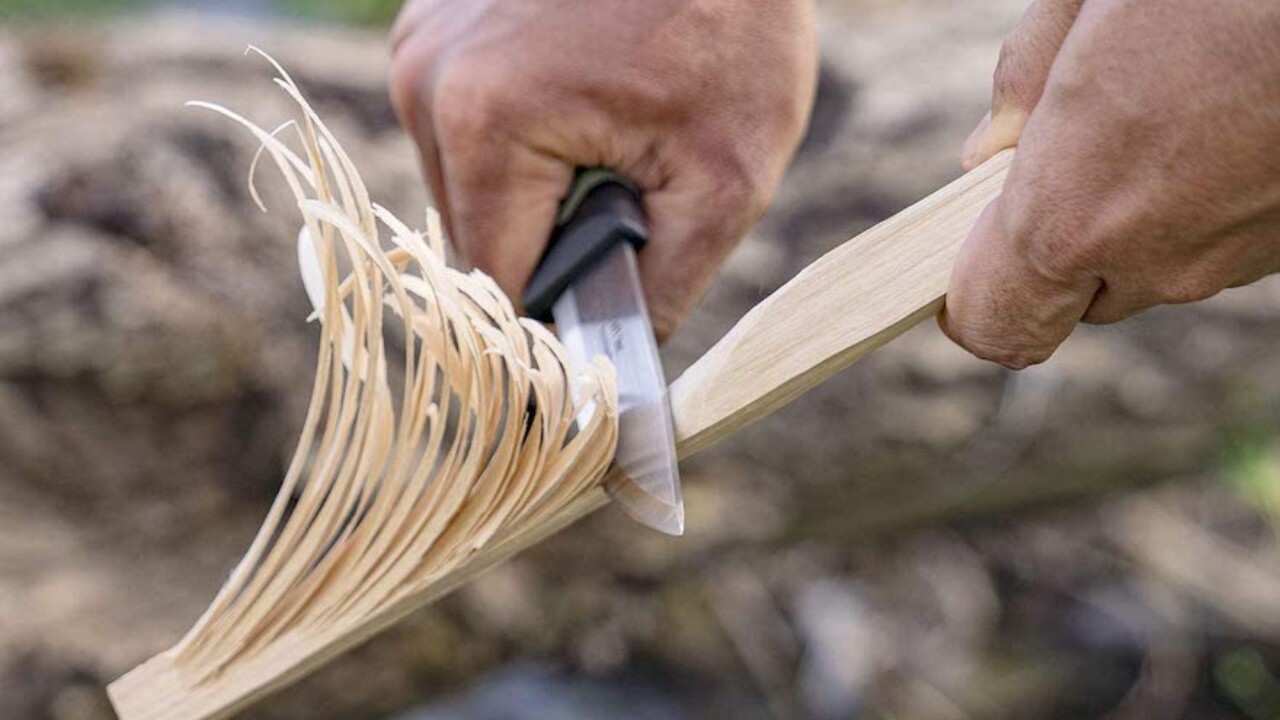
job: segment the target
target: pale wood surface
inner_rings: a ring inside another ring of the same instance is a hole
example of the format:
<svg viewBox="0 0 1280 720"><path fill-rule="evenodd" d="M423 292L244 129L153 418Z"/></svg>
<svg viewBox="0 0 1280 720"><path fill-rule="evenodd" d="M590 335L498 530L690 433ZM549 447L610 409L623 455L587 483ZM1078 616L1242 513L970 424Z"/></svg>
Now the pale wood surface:
<svg viewBox="0 0 1280 720"><path fill-rule="evenodd" d="M671 385L673 412L681 457L690 455L775 410L938 311L961 243L986 205L998 195L1013 156L1012 150L1002 153L919 202L824 255L750 311L723 339Z"/></svg>
<svg viewBox="0 0 1280 720"><path fill-rule="evenodd" d="M440 217L428 211L426 233L418 233L372 201L354 165L282 67L276 84L297 104L301 117L271 132L219 105L194 103L238 121L257 138L292 190L304 221L297 246L303 282L321 326L315 383L295 455L257 537L205 613L177 645L129 674L108 690L123 718L180 718L224 717L456 586L499 559L582 514L578 505L596 505L617 444L615 370L603 360L572 370L563 347L545 326L517 315L504 293L483 273L463 273L446 266ZM390 326L402 329L403 350L390 352L384 334ZM393 363L400 363L399 384L390 382Z"/></svg>
<svg viewBox="0 0 1280 720"><path fill-rule="evenodd" d="M776 409L938 311L957 250L984 207L998 195L1013 155L1008 150L914 205L823 256L747 314L721 341L670 386L679 456L685 458ZM605 505L608 497L595 488L570 503L554 517L481 550L446 581L396 599L353 629L291 634L200 683L188 682L170 651L160 654L113 683L108 690L121 720L216 720L229 717L258 699L306 675L311 670L515 554Z"/></svg>
<svg viewBox="0 0 1280 720"><path fill-rule="evenodd" d="M230 666L224 673L197 684L185 677L171 650L157 655L112 683L107 691L120 720L217 720L230 717L262 698L298 680L326 662L361 643L420 608L462 586L482 572L604 506L609 501L602 489L595 488L573 500L557 517L484 549L444 582L400 598L368 618L353 632L340 630L323 633L292 633L260 652Z"/></svg>

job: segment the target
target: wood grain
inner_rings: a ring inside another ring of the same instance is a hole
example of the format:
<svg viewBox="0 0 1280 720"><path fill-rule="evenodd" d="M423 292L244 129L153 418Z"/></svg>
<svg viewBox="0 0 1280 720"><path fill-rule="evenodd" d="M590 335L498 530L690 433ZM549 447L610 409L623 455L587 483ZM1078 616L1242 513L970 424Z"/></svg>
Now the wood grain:
<svg viewBox="0 0 1280 720"><path fill-rule="evenodd" d="M984 208L998 195L1013 156L1012 150L1003 152L919 202L824 255L750 311L733 329L670 386L680 456L689 456L775 410L923 320L934 316L941 306L957 251Z"/></svg>
<svg viewBox="0 0 1280 720"><path fill-rule="evenodd" d="M1008 150L916 204L824 255L747 314L723 339L670 386L679 456L685 458L778 408L938 311L959 246L985 206L998 195L1013 155ZM555 517L483 549L445 581L419 592L407 594L355 627L336 626L323 633L294 633L199 683L186 678L171 653L160 653L107 688L121 720L216 720L226 718L358 644L427 603L446 594L486 570L608 503L605 494L596 488L573 501Z"/></svg>
<svg viewBox="0 0 1280 720"><path fill-rule="evenodd" d="M199 683L186 676L171 651L155 656L109 685L107 691L120 720L219 720L230 717L268 695L295 682L338 655L358 645L427 604L454 591L485 570L504 561L608 503L604 490L596 488L577 498L555 518L482 550L443 582L417 593L406 594L355 628L334 627L323 633L290 633L262 651L232 665L224 673Z"/></svg>

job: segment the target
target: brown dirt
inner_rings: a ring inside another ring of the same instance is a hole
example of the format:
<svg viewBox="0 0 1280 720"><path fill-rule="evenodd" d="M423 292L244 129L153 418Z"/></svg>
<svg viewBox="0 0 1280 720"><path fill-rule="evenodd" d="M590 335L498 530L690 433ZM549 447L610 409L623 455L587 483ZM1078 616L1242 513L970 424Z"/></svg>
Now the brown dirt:
<svg viewBox="0 0 1280 720"><path fill-rule="evenodd" d="M1083 329L1048 366L1016 377L970 359L925 326L687 467L690 536L677 542L641 532L608 509L246 714L247 718L377 718L432 697L512 658L544 658L599 675L639 666L669 679L700 717L818 717L860 706L906 718L1097 717L1118 704L1141 717L1234 717L1220 694L1152 692L1134 667L1212 686L1214 661L1242 646L1273 652L1274 637L1158 573L1127 535L1129 504L1076 505L1009 520L1015 511L1120 486L1184 480L1152 497L1233 553L1256 559L1262 583L1275 580L1276 546L1260 517L1221 485L1242 448L1265 447L1280 421L1280 284L1271 281L1191 307L1161 309L1116 327ZM383 88L387 52L378 34L188 18L153 18L97 27L0 29L0 434L0 717L22 720L108 719L100 685L174 641L204 606L250 537L276 485L304 408L315 339L294 265L294 216L280 193L268 192L271 214L252 208L242 180L254 145L233 125L181 104L192 97L219 101L269 124L288 110L263 64L239 53L250 42L266 47L291 69L358 162L376 198L406 218L419 217L425 200L411 147L396 127ZM814 130L769 216L735 255L706 304L666 350L672 376L718 338L746 308L825 250L955 176L958 143L982 111L996 48L1021 3L823 2L824 77Z"/></svg>

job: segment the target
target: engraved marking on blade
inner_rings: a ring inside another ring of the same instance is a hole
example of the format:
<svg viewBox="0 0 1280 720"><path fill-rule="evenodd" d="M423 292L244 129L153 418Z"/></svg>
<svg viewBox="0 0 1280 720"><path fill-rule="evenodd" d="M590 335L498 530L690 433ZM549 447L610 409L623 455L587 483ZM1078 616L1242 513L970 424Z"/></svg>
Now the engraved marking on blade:
<svg viewBox="0 0 1280 720"><path fill-rule="evenodd" d="M622 322L617 319L612 319L601 327L602 333L602 343L611 359L615 359L621 356L624 350L624 328Z"/></svg>

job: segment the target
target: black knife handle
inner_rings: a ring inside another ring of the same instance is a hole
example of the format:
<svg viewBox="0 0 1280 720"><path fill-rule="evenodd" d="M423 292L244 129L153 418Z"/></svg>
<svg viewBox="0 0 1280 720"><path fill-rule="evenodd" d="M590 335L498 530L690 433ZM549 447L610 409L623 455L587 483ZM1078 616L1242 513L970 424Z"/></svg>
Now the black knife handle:
<svg viewBox="0 0 1280 720"><path fill-rule="evenodd" d="M561 206L557 223L545 251L522 296L522 302L529 316L543 322L550 322L552 306L575 279L588 270L621 242L630 242L638 252L647 241L647 230L639 192L635 184L622 176L603 168L592 168L579 171Z"/></svg>

